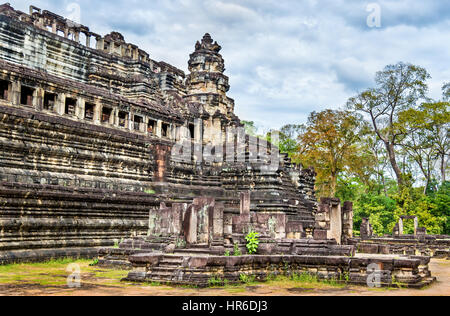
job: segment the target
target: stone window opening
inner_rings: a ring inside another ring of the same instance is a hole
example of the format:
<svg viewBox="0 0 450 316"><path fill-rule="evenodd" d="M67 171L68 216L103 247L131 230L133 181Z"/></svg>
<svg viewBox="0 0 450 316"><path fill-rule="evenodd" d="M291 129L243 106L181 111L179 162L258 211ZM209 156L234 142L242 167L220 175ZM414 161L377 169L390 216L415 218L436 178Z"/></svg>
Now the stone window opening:
<svg viewBox="0 0 450 316"><path fill-rule="evenodd" d="M120 111L118 116L119 118L119 127L127 128L128 116L130 115L126 112Z"/></svg>
<svg viewBox="0 0 450 316"><path fill-rule="evenodd" d="M33 105L33 95L35 90L32 88L24 86L22 86L21 91L21 103L22 105L31 106Z"/></svg>
<svg viewBox="0 0 450 316"><path fill-rule="evenodd" d="M134 130L139 131L140 129L140 127L143 122L143 118L140 116L135 115L134 118Z"/></svg>
<svg viewBox="0 0 450 316"><path fill-rule="evenodd" d="M0 99L8 100L8 95L10 83L8 81L0 80Z"/></svg>
<svg viewBox="0 0 450 316"><path fill-rule="evenodd" d="M44 95L44 100L43 109L48 111L52 111L54 110L55 102L56 104L57 95L53 93L45 92Z"/></svg>
<svg viewBox="0 0 450 316"><path fill-rule="evenodd" d="M147 130L149 134L155 134L156 126L157 126L157 122L153 120L149 120L148 123L148 125Z"/></svg>
<svg viewBox="0 0 450 316"><path fill-rule="evenodd" d="M97 39L95 37L91 37L89 42L89 46L86 46L93 49L95 49L97 48Z"/></svg>
<svg viewBox="0 0 450 316"><path fill-rule="evenodd" d="M110 122L112 111L112 109L110 108L104 107L102 110L102 123L106 123L109 124Z"/></svg>
<svg viewBox="0 0 450 316"><path fill-rule="evenodd" d="M189 128L190 136L191 139L195 139L195 125L193 124L189 124Z"/></svg>
<svg viewBox="0 0 450 316"><path fill-rule="evenodd" d="M121 55L122 51L121 49L121 45L116 43L112 44L114 45L114 53L118 55Z"/></svg>
<svg viewBox="0 0 450 316"><path fill-rule="evenodd" d="M87 36L84 32L80 32L79 35L78 39L78 43L83 44L81 45L88 46L86 45L87 41Z"/></svg>
<svg viewBox="0 0 450 316"><path fill-rule="evenodd" d="M85 106L85 119L89 121L93 121L94 119L95 105L91 103L87 103L86 101Z"/></svg>
<svg viewBox="0 0 450 316"><path fill-rule="evenodd" d="M70 116L74 116L75 114L75 112L77 100L73 98L66 98L65 103L65 114Z"/></svg>
<svg viewBox="0 0 450 316"><path fill-rule="evenodd" d="M168 138L170 135L170 125L165 123L163 123L162 126L162 137L164 137Z"/></svg>

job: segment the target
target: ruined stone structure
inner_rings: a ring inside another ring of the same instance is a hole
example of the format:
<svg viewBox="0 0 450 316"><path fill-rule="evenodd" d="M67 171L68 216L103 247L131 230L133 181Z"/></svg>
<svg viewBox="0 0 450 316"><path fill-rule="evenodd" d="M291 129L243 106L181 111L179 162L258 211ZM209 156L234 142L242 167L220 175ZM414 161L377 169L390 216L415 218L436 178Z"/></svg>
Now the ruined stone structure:
<svg viewBox="0 0 450 316"><path fill-rule="evenodd" d="M386 256L374 257L355 256L355 246L338 245L336 237L330 238L315 235L316 238L287 238L288 233L287 226L288 220L285 214L252 212L250 208L251 200L249 193L242 193L240 215L234 215L230 221L224 221L224 206L211 198L203 198L195 199L193 204L173 204L172 208L168 208L162 202L161 209L150 213L149 232L148 237L138 237L124 241L118 248L104 248L99 251L99 264L105 267L112 266L126 268L131 270L126 280L134 282L154 282L171 284L192 285L203 287L210 285L211 281L230 284L242 282L243 276L261 281L280 275L305 274L315 275L320 279L334 280L350 284L367 285L371 286L371 279L377 280L377 286L398 286L416 288L421 288L430 284L435 280L428 268L430 257L410 256ZM352 226L352 205L346 202L342 208L337 199L322 199L318 216L319 235L337 233L338 229L332 227L341 223L341 231L338 240L343 243L352 240L348 235ZM251 230L259 233L260 243L256 255L248 256L245 247L244 235ZM208 248L199 246L198 241L211 244ZM340 212L333 215L333 207Z"/></svg>
<svg viewBox="0 0 450 316"><path fill-rule="evenodd" d="M185 256L202 256L232 254L238 252L242 254L247 253L245 236L251 231L258 233L259 246L257 253L261 255L275 255L280 254L326 256L355 256L355 248L351 246L342 246L334 239L318 239L308 238L292 231L291 222L286 214L270 212L261 212L251 211L251 196L250 192L241 193L240 202L240 214L229 217L225 212L224 204L212 198L195 198L192 204L185 204L174 203L170 209L162 202L159 210L151 210L149 218L149 231L148 235L125 240L116 248L102 248L99 253L99 264L105 266L120 266L130 268L129 255L152 253ZM164 268L161 278L153 281L167 281L177 267L171 266L170 269Z"/></svg>
<svg viewBox="0 0 450 316"><path fill-rule="evenodd" d="M241 276L253 277L256 281L263 281L280 275L289 276L293 274L309 274L317 276L321 280L334 280L349 284L368 286L368 280L374 279L378 287L392 287L399 286L409 288L422 288L429 285L435 280L428 269L430 257L404 258L355 258L340 256L309 256L287 255L222 257L216 256L195 256L187 257L145 253L130 256L129 260L133 267L133 271L129 273L127 280L135 282L143 282L151 280L158 280L166 283L182 285L196 285L200 287L206 287L210 285L211 280L225 284L236 284L241 282ZM161 279L161 275L166 275L170 278ZM370 265L375 265L372 271Z"/></svg>
<svg viewBox="0 0 450 316"><path fill-rule="evenodd" d="M206 286L211 276L237 283L242 273L263 280L271 275L307 272L325 278L345 279L351 283L364 284L370 272L370 265L375 262L383 284L390 287L395 281L404 286L421 287L433 281L428 266L429 258L419 257L381 258L355 258L352 204L324 198L319 205L315 197L315 171L292 163L286 155L280 154L276 145L245 134L241 121L234 113L234 101L228 97L229 83L220 46L207 34L197 43L188 61L188 74L164 62L157 62L148 54L116 32L101 36L80 25L55 14L32 6L29 13L19 12L6 3L0 6L0 264L72 256L99 257L101 265L118 265L132 269L128 278L134 281L156 281ZM251 231L259 233L260 243L257 256L247 256L245 236Z"/></svg>
<svg viewBox="0 0 450 316"><path fill-rule="evenodd" d="M240 193L250 191L252 195L251 209L253 221L260 221L268 213L285 223L285 231L289 237L312 237L315 224L316 200L314 194L315 172L293 164L274 145L244 134L239 118L234 113L234 101L227 96L229 84L219 46L208 33L195 46L195 51L190 55L188 74L166 63L152 60L149 54L128 42L117 31L104 36L93 33L90 29L50 12L32 6L28 14L15 10L8 3L0 7L0 263L28 260L42 260L57 256L94 256L98 247L111 246L122 239L148 234L149 211L167 208L176 209L181 204L193 204L196 197L206 196L213 198L223 211L224 226L228 230L234 218L240 216ZM197 244L208 248L231 239L229 230L222 241L199 234Z"/></svg>
<svg viewBox="0 0 450 316"><path fill-rule="evenodd" d="M359 253L374 254L391 254L398 255L427 256L450 259L450 236L444 235L428 235L425 228L419 227L419 222L417 216L402 216L394 228L392 236L374 236L372 228L369 219L364 218L361 225L360 238L349 238L346 244L354 245ZM410 235L404 233L404 229L403 224L405 220L414 220L414 234Z"/></svg>
<svg viewBox="0 0 450 316"><path fill-rule="evenodd" d="M334 198L323 198L320 202L320 204L315 218L316 222L314 233L314 239L334 239L340 244L346 244L348 239L353 238L353 204L350 202L345 202L342 206L340 199Z"/></svg>

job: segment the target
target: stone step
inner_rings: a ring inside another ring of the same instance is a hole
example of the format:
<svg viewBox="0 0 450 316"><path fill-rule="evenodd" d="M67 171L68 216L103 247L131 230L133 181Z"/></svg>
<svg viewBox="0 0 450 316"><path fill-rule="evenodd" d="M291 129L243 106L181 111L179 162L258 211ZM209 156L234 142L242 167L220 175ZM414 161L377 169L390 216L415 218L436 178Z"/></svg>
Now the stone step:
<svg viewBox="0 0 450 316"><path fill-rule="evenodd" d="M209 244L191 244L193 245L189 245L189 249L209 249Z"/></svg>
<svg viewBox="0 0 450 316"><path fill-rule="evenodd" d="M165 257L160 261L160 264L158 264L162 267L179 267L182 265L183 261L184 260L176 258L172 259L169 259Z"/></svg>
<svg viewBox="0 0 450 316"><path fill-rule="evenodd" d="M193 255L191 256L200 255L208 255L212 252L211 251L208 247L208 249L179 249L175 250L175 254L178 255L187 255L185 256Z"/></svg>
<svg viewBox="0 0 450 316"><path fill-rule="evenodd" d="M160 266L152 268L152 274L155 273L168 274L172 274L179 269L179 267L169 266L161 266L160 264Z"/></svg>

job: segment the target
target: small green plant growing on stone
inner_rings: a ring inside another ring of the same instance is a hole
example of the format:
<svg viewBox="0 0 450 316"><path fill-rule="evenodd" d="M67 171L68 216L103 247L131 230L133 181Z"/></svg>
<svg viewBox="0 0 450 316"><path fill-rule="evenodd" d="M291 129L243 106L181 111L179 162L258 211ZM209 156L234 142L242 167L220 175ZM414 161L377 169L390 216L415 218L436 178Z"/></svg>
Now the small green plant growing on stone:
<svg viewBox="0 0 450 316"><path fill-rule="evenodd" d="M177 238L176 243L176 248L179 249L186 248L186 243L185 239L181 238Z"/></svg>
<svg viewBox="0 0 450 316"><path fill-rule="evenodd" d="M344 281L348 283L350 279L350 277L349 272L343 272L341 275L341 281Z"/></svg>
<svg viewBox="0 0 450 316"><path fill-rule="evenodd" d="M118 249L119 247L119 241L115 240L117 241L114 241L114 246L113 247L114 249Z"/></svg>
<svg viewBox="0 0 450 316"><path fill-rule="evenodd" d="M318 281L318 280L317 276L315 276L309 273L305 272L301 273L292 273L291 278L292 280L296 282L307 283L317 283Z"/></svg>
<svg viewBox="0 0 450 316"><path fill-rule="evenodd" d="M88 265L92 267L99 265L97 264L99 264L99 260L97 259L96 259L90 264Z"/></svg>
<svg viewBox="0 0 450 316"><path fill-rule="evenodd" d="M271 281L275 281L277 278L277 274L274 272L270 272L272 273L268 273L266 280L270 282Z"/></svg>
<svg viewBox="0 0 450 316"><path fill-rule="evenodd" d="M241 256L242 254L242 252L240 251L238 243L235 243L234 246L234 251L233 256Z"/></svg>
<svg viewBox="0 0 450 316"><path fill-rule="evenodd" d="M225 253L226 258L227 257L230 257L231 255L230 251L228 249Z"/></svg>
<svg viewBox="0 0 450 316"><path fill-rule="evenodd" d="M240 281L245 284L249 284L254 282L255 280L255 276L248 275L244 274L240 274Z"/></svg>
<svg viewBox="0 0 450 316"><path fill-rule="evenodd" d="M246 246L249 254L253 254L257 253L260 241L259 240L259 233L252 231L250 231L248 235L245 238L247 242L247 244Z"/></svg>
<svg viewBox="0 0 450 316"><path fill-rule="evenodd" d="M215 287L222 286L224 283L224 281L219 278L221 277L216 277L215 276L211 277L208 281L208 286L211 287Z"/></svg>
<svg viewBox="0 0 450 316"><path fill-rule="evenodd" d="M391 287L392 285L394 288L401 289L403 288L403 285L396 279L398 278L392 277Z"/></svg>

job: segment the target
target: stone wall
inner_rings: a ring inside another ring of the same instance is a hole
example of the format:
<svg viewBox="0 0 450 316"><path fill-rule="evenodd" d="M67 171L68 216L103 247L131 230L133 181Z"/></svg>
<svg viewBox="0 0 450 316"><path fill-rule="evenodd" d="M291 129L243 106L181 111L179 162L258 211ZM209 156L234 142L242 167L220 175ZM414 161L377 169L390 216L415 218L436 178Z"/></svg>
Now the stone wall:
<svg viewBox="0 0 450 316"><path fill-rule="evenodd" d="M146 233L148 228L148 210L159 205L156 197L146 192L149 187L156 166L153 161L154 149L145 140L105 128L90 125L76 124L68 120L8 107L0 106L0 203L2 207L0 213L1 240L0 245L0 259L10 260L8 252L26 250L69 248L88 248L112 245L123 238Z"/></svg>
<svg viewBox="0 0 450 316"><path fill-rule="evenodd" d="M258 281L264 281L269 278L281 275L289 276L294 274L298 275L307 274L316 276L321 280L334 280L346 283L366 286L373 276L379 276L379 286L392 287L397 286L413 288L421 288L428 285L435 280L428 269L429 258L421 257L411 259L373 258L326 257L308 256L251 256L229 257L171 257L155 254L138 254L130 257L133 268L126 279L135 282L157 282L182 285L195 285L201 287L206 287L210 285L211 280L219 280L223 283L232 284L240 283L243 275ZM169 262L175 262L178 264L168 269ZM375 264L377 268L371 271L371 265Z"/></svg>
<svg viewBox="0 0 450 316"><path fill-rule="evenodd" d="M389 237L374 237L364 240L357 238L350 239L348 243L355 246L357 249L358 253L375 254L415 255L428 256L439 258L450 258L450 238L447 236L438 236L428 235L419 237L410 235L403 235L405 236L395 238Z"/></svg>
<svg viewBox="0 0 450 316"><path fill-rule="evenodd" d="M363 219L360 230L360 238L352 238L348 239L347 243L356 246L358 253L377 254L415 255L428 256L442 258L450 258L450 236L444 235L427 235L425 229L419 227L418 217L414 216L402 216L395 228L392 236L388 236L378 237L374 235L369 219L365 218ZM407 235L403 234L403 221L407 219L414 220L415 230L415 235Z"/></svg>

